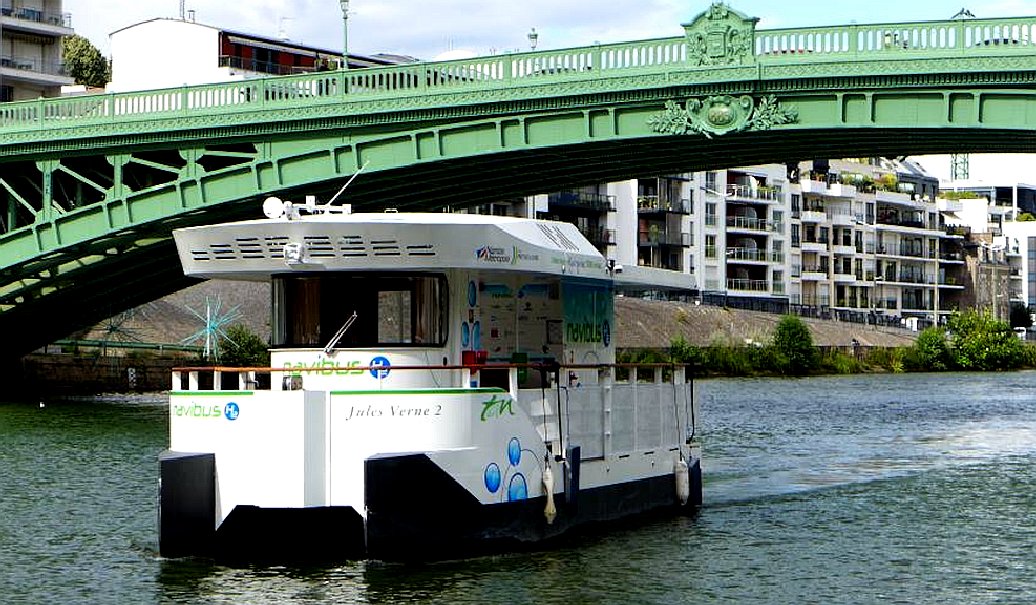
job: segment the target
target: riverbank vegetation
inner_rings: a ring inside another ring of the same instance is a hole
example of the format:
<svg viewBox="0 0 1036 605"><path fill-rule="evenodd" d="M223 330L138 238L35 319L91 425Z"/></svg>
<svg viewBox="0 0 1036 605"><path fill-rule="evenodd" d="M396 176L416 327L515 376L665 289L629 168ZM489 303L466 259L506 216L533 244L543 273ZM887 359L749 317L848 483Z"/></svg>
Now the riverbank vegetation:
<svg viewBox="0 0 1036 605"><path fill-rule="evenodd" d="M633 350L620 352L619 363L675 363L688 365L696 375L741 377L758 376L797 376L875 372L954 371L1001 371L1036 367L1036 348L1021 341L1008 323L974 310L952 315L945 326L932 327L921 332L911 347L866 347L855 343L838 347L814 347L808 328L802 320L791 315L782 318L775 330L771 344L754 342L736 346L721 344L695 346L678 337L666 350Z"/></svg>

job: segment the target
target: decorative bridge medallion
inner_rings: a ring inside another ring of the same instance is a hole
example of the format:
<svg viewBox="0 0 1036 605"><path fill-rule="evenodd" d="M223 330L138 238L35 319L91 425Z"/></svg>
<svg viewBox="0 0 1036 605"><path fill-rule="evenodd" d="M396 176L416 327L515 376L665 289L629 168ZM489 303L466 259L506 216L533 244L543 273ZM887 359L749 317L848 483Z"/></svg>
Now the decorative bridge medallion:
<svg viewBox="0 0 1036 605"><path fill-rule="evenodd" d="M672 100L666 102L664 111L649 118L648 123L655 132L674 135L701 134L708 138L734 132L769 130L776 125L794 123L798 121L797 109L782 106L773 95L764 96L757 101L747 95L736 97L727 94L703 98L691 98L683 106Z"/></svg>

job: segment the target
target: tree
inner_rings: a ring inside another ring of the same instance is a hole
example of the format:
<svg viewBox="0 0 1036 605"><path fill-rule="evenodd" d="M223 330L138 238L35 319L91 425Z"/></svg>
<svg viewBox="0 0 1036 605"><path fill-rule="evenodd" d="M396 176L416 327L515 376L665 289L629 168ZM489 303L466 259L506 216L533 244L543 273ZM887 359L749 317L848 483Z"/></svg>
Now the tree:
<svg viewBox="0 0 1036 605"><path fill-rule="evenodd" d="M220 362L224 365L238 367L269 367L270 358L267 344L257 335L242 324L236 324L226 330L226 334L220 343L220 349L222 353Z"/></svg>
<svg viewBox="0 0 1036 605"><path fill-rule="evenodd" d="M970 310L963 313L955 314L949 319L948 327L952 335L952 349L957 367L967 370L1001 370L1019 367L1024 361L1024 352L1022 343L1013 332L1007 322L994 319L990 314Z"/></svg>
<svg viewBox="0 0 1036 605"><path fill-rule="evenodd" d="M1012 302L1010 310L1009 320L1011 328L1027 328L1032 327L1033 323L1030 309L1022 303L1016 302Z"/></svg>
<svg viewBox="0 0 1036 605"><path fill-rule="evenodd" d="M100 52L87 38L77 35L64 37L62 45L62 59L68 75L72 77L77 84L95 88L103 88L110 79L110 65Z"/></svg>
<svg viewBox="0 0 1036 605"><path fill-rule="evenodd" d="M946 340L944 327L934 326L923 330L917 339L915 347L917 355L917 361L920 365L920 369L936 371L942 371L948 369L951 363L951 356L948 344Z"/></svg>
<svg viewBox="0 0 1036 605"><path fill-rule="evenodd" d="M809 373L817 364L817 355L808 326L798 317L787 315L782 318L775 328L773 340L773 345L777 352L786 362L785 370L797 376Z"/></svg>

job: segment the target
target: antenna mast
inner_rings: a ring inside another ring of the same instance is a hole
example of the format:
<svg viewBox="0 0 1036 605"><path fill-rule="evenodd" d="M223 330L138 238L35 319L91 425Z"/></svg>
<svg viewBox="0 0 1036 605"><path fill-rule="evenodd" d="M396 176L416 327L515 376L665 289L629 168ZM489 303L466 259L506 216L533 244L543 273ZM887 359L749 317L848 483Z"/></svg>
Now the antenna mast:
<svg viewBox="0 0 1036 605"><path fill-rule="evenodd" d="M181 21L185 20L186 16L185 11L185 4L186 0L180 0L179 7L179 16Z"/></svg>

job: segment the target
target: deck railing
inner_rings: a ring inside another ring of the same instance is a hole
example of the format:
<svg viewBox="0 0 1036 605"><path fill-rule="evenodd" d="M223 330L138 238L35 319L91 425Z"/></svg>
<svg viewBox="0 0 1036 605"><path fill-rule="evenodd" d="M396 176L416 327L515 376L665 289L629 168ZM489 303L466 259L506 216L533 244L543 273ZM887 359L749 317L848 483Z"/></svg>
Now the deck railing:
<svg viewBox="0 0 1036 605"><path fill-rule="evenodd" d="M694 438L699 416L698 403L694 395L693 376L682 364L599 364L585 365L495 364L480 365L430 366L392 366L391 372L459 370L462 388L471 387L473 374L493 370L506 370L508 392L513 400L527 412L544 439L560 455L573 445L580 446L582 460L608 456L638 453L687 442ZM289 378L298 371L282 368L247 368L210 367L206 368L177 368L173 370L173 391L245 391L268 390L257 385L264 382L278 385L279 376ZM550 383L530 388L519 388L521 373L541 370L552 376ZM383 366L372 366L353 370L384 370ZM280 386L294 387L289 380Z"/></svg>

